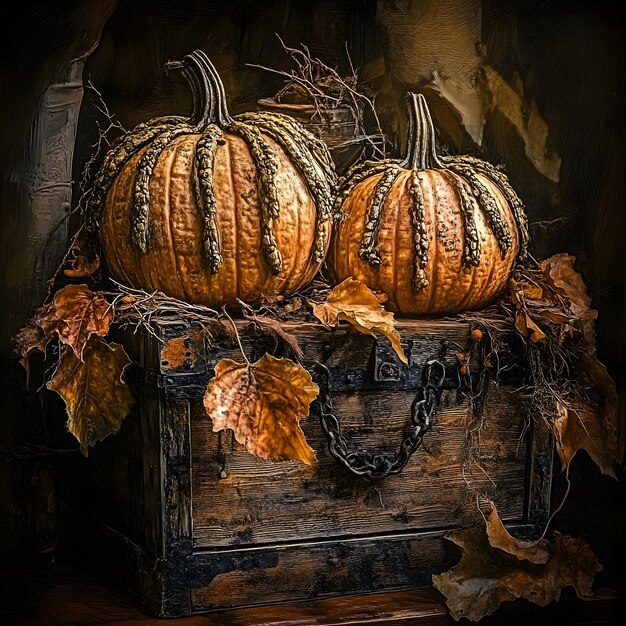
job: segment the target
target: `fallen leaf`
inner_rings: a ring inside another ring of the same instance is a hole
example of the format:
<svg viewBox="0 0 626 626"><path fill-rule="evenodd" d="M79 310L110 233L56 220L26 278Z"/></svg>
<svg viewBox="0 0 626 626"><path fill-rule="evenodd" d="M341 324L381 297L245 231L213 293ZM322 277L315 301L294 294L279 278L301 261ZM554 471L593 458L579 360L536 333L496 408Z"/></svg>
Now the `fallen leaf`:
<svg viewBox="0 0 626 626"><path fill-rule="evenodd" d="M445 537L460 547L462 551L461 561L449 570L433 577L433 584L446 598L446 603L453 618L457 621L464 617L473 621L477 621L498 609L503 602L523 598L542 607L559 598L564 587L572 586L580 598L591 594L594 575L602 569L588 544L584 541L555 532L552 541L542 540L535 542L522 541L510 535L502 523L495 507L491 502L491 510L484 526L448 532Z"/></svg>
<svg viewBox="0 0 626 626"><path fill-rule="evenodd" d="M129 388L122 379L122 374L131 361L120 344L109 344L91 338L84 347L81 361L70 346L64 348L59 364L46 387L57 392L63 399L66 405L68 416L67 427L80 443L82 453L87 456L88 447L118 431L122 422L134 404L134 398Z"/></svg>
<svg viewBox="0 0 626 626"><path fill-rule="evenodd" d="M543 330L535 323L525 308L517 309L515 316L515 328L524 336L535 342L544 341L547 337Z"/></svg>
<svg viewBox="0 0 626 626"><path fill-rule="evenodd" d="M374 336L374 331L378 331L388 338L398 356L404 363L409 363L400 342L400 336L394 325L394 318L393 313L385 310L382 306L379 297L361 282L352 278L348 278L332 289L325 302L319 303L309 301L315 317L328 327L336 327L343 321L348 322L360 332Z"/></svg>
<svg viewBox="0 0 626 626"><path fill-rule="evenodd" d="M250 453L264 459L277 460L295 459L309 465L316 460L315 453L308 444L299 424L301 418L308 415L310 403L318 396L319 389L313 382L309 373L301 366L286 358L278 359L266 353L260 360L252 364L241 364L229 359L223 359L215 366L215 377L209 382L204 398L204 406L213 423L213 431L218 432L225 429L232 429L238 442L244 445Z"/></svg>
<svg viewBox="0 0 626 626"><path fill-rule="evenodd" d="M583 309L589 309L591 302L591 297L588 295L586 286L581 275L574 268L575 257L565 253L561 253L552 256L540 262L539 266L551 283L556 291L566 296L569 301L582 312ZM596 312L593 311L591 316L596 317Z"/></svg>
<svg viewBox="0 0 626 626"><path fill-rule="evenodd" d="M93 275L98 269L100 264L100 260L98 256L90 259L83 255L79 255L70 260L70 267L64 269L64 274L69 277L87 277Z"/></svg>
<svg viewBox="0 0 626 626"><path fill-rule="evenodd" d="M526 541L515 538L509 533L501 519L493 502L489 502L489 506L490 510L486 522L486 533L490 546L501 550L516 557L520 560L525 560L537 564L543 564L547 563L550 557L550 553L547 548L548 540L532 541Z"/></svg>
<svg viewBox="0 0 626 626"><path fill-rule="evenodd" d="M543 330L537 325L530 315L526 302L526 298L535 295L543 295L543 289L536 290L535 285L524 281L518 281L512 278L509 284L510 299L515 308L515 317L514 324L519 333L524 337L536 342L544 341L547 337Z"/></svg>

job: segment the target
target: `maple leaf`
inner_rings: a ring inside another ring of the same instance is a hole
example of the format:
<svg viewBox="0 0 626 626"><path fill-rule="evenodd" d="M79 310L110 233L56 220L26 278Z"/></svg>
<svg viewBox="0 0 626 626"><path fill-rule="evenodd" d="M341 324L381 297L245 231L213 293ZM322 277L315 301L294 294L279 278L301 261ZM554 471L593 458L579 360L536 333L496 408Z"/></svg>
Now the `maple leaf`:
<svg viewBox="0 0 626 626"><path fill-rule="evenodd" d="M448 532L445 537L460 547L462 551L461 561L449 570L433 577L433 584L446 598L446 603L453 618L457 621L464 617L475 622L498 609L503 602L523 598L541 606L559 599L563 588L572 586L579 597L591 594L594 575L602 569L588 544L582 540L555 532L552 541L542 539L535 542L523 541L511 536L502 522L494 505L490 502L490 511L484 526Z"/></svg>
<svg viewBox="0 0 626 626"><path fill-rule="evenodd" d="M213 431L218 432L224 429L232 429L238 442L244 445L250 453L264 459L277 460L295 459L309 465L315 461L315 453L308 444L299 424L301 418L308 415L310 403L317 397L319 390L305 369L291 360L266 354L256 363L241 364L229 359L222 359L216 365L214 378L209 382L204 398L204 406L213 423Z"/></svg>
<svg viewBox="0 0 626 626"><path fill-rule="evenodd" d="M406 364L408 361L400 342L400 336L394 325L394 313L385 310L381 304L383 300L357 279L348 278L332 289L325 302L319 303L309 301L315 317L328 327L336 327L342 322L347 322L360 332L366 334L374 336L374 331L380 332L390 340L393 348L401 360Z"/></svg>
<svg viewBox="0 0 626 626"><path fill-rule="evenodd" d="M49 305L44 306L34 318L34 322L41 327L47 337L56 333L60 341L70 346L77 357L81 360L84 347L91 336L95 335L103 337L107 334L114 315L112 308L104 296L97 292L93 292L85 285L68 285L57 292Z"/></svg>
<svg viewBox="0 0 626 626"><path fill-rule="evenodd" d="M84 347L81 361L69 345L64 348L60 361L52 377L47 384L48 388L57 392L65 402L68 416L67 427L80 443L82 453L87 456L88 447L118 431L122 422L134 404L134 399L130 390L122 378L123 373L130 361L122 346L114 343L110 344L91 338Z"/></svg>
<svg viewBox="0 0 626 626"><path fill-rule="evenodd" d="M68 285L57 292L51 302L38 308L26 326L21 329L16 336L16 350L20 357L20 361L28 373L28 356L35 350L45 351L47 344L56 337L63 343L69 345L77 357L81 360L84 347L89 338L94 335L103 337L107 334L114 317L114 313L109 303L101 293L92 291L85 285Z"/></svg>

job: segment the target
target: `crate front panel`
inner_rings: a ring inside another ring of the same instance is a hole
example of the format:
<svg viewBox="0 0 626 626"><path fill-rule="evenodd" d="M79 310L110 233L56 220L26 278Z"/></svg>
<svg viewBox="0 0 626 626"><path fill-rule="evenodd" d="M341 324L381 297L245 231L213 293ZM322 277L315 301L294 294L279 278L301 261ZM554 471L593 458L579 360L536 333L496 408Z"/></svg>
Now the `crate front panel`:
<svg viewBox="0 0 626 626"><path fill-rule="evenodd" d="M480 437L479 466L465 461L468 427L472 418L468 401L459 391L447 391L420 448L400 474L375 482L357 478L345 469L331 456L317 415L313 413L302 422L303 431L317 455L317 463L307 466L297 461L275 462L262 460L250 454L229 435L214 433L200 401L193 401L191 416L193 542L199 548L271 544L298 540L446 529L457 526L476 508L469 487L494 497L503 519L520 522L524 516L527 449L523 439L524 421L518 395L506 387L494 387L488 395ZM394 451L410 424L410 413L415 391L367 391L333 394L335 411L352 446Z"/></svg>

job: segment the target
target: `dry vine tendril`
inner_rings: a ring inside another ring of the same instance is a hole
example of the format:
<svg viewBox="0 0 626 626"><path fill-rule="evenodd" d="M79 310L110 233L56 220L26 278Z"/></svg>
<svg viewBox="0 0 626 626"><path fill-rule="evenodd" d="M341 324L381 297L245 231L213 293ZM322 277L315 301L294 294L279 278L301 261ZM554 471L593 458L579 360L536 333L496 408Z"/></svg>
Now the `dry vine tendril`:
<svg viewBox="0 0 626 626"><path fill-rule="evenodd" d="M117 141L106 155L94 182L85 211L85 222L91 232L97 231L108 192L119 173L129 160L143 151L138 163L131 214L132 243L137 250L145 254L150 248L150 181L157 160L176 139L185 135L202 135L195 148L193 175L196 202L201 211L203 255L212 273L218 273L223 261L218 225L214 181L215 156L219 146L225 144L224 133L236 135L244 141L250 150L258 176L257 185L261 208L262 248L264 256L274 275L282 271L282 260L273 231L273 222L279 217L280 205L276 182L278 170L278 155L264 135L280 146L291 159L304 180L317 208L314 254L316 261L321 262L325 256L327 243L327 220L337 215L332 203L337 179L332 161L325 146L298 123L284 115L264 113L246 113L231 117L227 108L223 84L210 60L202 51L196 50L181 61L168 62L167 67L181 72L191 88L194 106L191 117L167 116L140 124Z"/></svg>

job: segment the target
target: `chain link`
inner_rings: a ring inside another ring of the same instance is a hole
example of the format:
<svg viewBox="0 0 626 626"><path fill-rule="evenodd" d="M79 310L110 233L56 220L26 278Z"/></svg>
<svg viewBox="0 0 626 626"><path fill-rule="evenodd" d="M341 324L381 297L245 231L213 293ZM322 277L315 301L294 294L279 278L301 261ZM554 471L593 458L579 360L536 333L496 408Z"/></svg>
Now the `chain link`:
<svg viewBox="0 0 626 626"><path fill-rule="evenodd" d="M445 367L440 361L432 359L426 363L423 370L423 385L418 390L411 408L411 421L413 428L404 437L398 451L394 453L359 451L350 451L347 440L342 433L339 419L334 415L332 400L330 396L330 372L323 364L314 365L316 381L320 389L318 400L322 428L329 441L329 450L334 458L352 473L370 480L379 480L402 471L411 457L422 444L423 436L430 426L430 421L436 408L440 403L445 375Z"/></svg>

